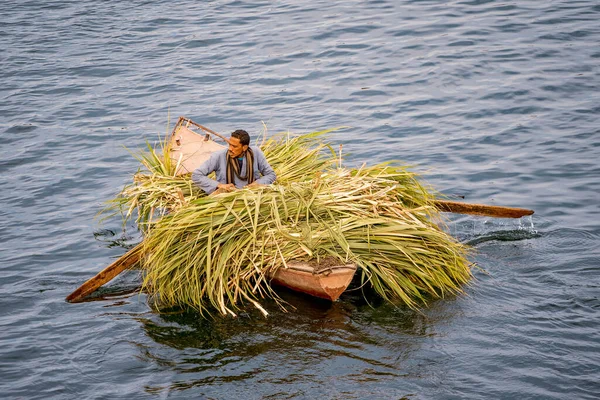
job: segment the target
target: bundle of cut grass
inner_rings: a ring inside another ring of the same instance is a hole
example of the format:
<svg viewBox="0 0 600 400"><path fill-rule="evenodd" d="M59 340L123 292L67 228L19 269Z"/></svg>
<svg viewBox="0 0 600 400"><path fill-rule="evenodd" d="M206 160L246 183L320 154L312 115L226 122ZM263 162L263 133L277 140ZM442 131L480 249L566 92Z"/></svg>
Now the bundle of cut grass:
<svg viewBox="0 0 600 400"><path fill-rule="evenodd" d="M147 143L147 151L134 155L142 165L142 169L134 175L133 183L125 186L116 198L109 200L102 213L108 217L121 213L124 223L133 218L137 210L136 224L141 231L147 232L155 221L172 212L205 195L191 180L191 174L176 176L177 165L172 160L167 140L161 140L157 149ZM278 183L299 182L313 177L314 172L329 169L338 161L332 147L319 139L334 129L330 129L297 136L286 134L280 134L263 141L261 148L276 173Z"/></svg>
<svg viewBox="0 0 600 400"><path fill-rule="evenodd" d="M259 302L264 297L279 299L269 284L269 276L290 261L320 260L326 257L357 264L362 281L386 300L399 300L414 308L427 300L458 292L471 277L466 248L436 225L440 215L433 205L434 196L418 181L416 175L404 169L385 164L353 170L338 168L336 156L328 145L320 141L322 132L297 137L278 136L264 143L262 148L278 176L277 184L205 197L192 184L189 176L175 177L173 171L159 165L161 158L154 150L146 157L148 173L134 185L127 187L113 204L127 205L129 212L137 207L142 218L138 218L146 232L144 243L144 286L160 306L190 306L202 312L216 310L223 314L233 314L248 301L265 313ZM158 208L166 211L149 226L150 215Z"/></svg>

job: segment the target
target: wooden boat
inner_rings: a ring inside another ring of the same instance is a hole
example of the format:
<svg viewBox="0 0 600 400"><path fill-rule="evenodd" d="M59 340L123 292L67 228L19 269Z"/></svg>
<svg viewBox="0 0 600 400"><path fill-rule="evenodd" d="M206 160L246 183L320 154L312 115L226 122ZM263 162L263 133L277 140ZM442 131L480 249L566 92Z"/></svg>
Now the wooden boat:
<svg viewBox="0 0 600 400"><path fill-rule="evenodd" d="M340 296L349 286L357 269L356 265L351 263L339 265L321 266L319 264L296 262L288 262L286 266L279 268L271 277L271 283L313 296L332 301L337 300Z"/></svg>
<svg viewBox="0 0 600 400"><path fill-rule="evenodd" d="M286 266L278 269L270 278L273 284L286 287L293 290L331 301L337 300L351 282L357 268L355 264L346 264L338 265L329 263L324 266L316 263L294 262L288 262ZM180 117L169 139L170 155L173 162L177 163L177 175L190 173L208 159L212 153L227 148L213 139L220 139L227 142L226 138L217 133L186 118ZM65 299L70 302L79 302L84 300L101 286L109 282L126 269L134 268L139 262L142 256L142 246L139 244L78 288Z"/></svg>
<svg viewBox="0 0 600 400"><path fill-rule="evenodd" d="M355 264L345 264L339 265L331 262L323 264L293 261L288 263L269 276L273 284L286 287L299 292L332 301L337 300L350 284L357 268ZM73 303L83 301L100 287L109 282L125 270L134 268L139 265L142 255L142 244L140 243L114 262L108 266L69 295L66 300Z"/></svg>
<svg viewBox="0 0 600 400"><path fill-rule="evenodd" d="M333 301L337 300L351 282L357 268L355 264L348 264L338 265L329 263L324 265L289 261L285 267L280 268L270 276L272 284L283 286L293 290L313 296ZM171 159L177 164L177 175L190 173L208 159L213 152L226 148L226 146L216 143L214 139L220 139L227 143L228 139L215 132L184 117L180 117L171 135L169 142ZM125 270L135 267L139 262L142 256L142 245L139 244L85 283L68 296L66 300L70 302L81 302L100 287L111 280ZM493 206L439 200L434 203L440 211L466 214L483 215L495 217L516 218L533 214L533 210L518 208Z"/></svg>

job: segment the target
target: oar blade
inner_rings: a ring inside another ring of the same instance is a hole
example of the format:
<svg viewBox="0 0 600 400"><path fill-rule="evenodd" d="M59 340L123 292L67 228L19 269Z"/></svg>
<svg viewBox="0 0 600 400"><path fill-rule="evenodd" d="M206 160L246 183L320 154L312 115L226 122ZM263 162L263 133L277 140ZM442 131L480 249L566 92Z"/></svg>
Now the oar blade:
<svg viewBox="0 0 600 400"><path fill-rule="evenodd" d="M440 211L445 212L486 216L501 218L520 218L524 216L532 215L534 211L529 209L510 207L494 206L479 204L440 200L436 200L435 205Z"/></svg>
<svg viewBox="0 0 600 400"><path fill-rule="evenodd" d="M130 268L140 260L142 252L142 243L140 243L104 269L83 284L68 296L66 297L66 301L73 303L80 302L87 296L88 296L94 292L100 287L110 281L126 269Z"/></svg>

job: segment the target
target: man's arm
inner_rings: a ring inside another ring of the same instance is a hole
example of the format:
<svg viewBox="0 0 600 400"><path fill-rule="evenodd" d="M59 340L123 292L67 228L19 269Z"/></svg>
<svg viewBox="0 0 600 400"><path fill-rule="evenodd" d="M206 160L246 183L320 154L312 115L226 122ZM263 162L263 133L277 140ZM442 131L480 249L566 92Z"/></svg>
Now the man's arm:
<svg viewBox="0 0 600 400"><path fill-rule="evenodd" d="M266 185L271 184L276 181L276 175L274 171L266 159L264 155L261 150L257 149L253 150L257 161L257 165L260 172L262 176L260 178L256 179L254 183Z"/></svg>
<svg viewBox="0 0 600 400"><path fill-rule="evenodd" d="M217 153L213 153L209 159L205 161L202 165L193 171L192 176L192 181L201 189L207 194L210 194L216 190L219 184L220 183L215 180L208 178L208 175L216 170L218 167L219 160L218 159Z"/></svg>

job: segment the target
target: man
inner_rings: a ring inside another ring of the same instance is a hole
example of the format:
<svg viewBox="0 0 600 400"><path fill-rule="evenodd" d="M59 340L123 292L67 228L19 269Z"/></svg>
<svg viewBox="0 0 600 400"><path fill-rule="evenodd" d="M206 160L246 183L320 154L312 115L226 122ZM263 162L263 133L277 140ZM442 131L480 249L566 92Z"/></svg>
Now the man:
<svg viewBox="0 0 600 400"><path fill-rule="evenodd" d="M251 137L245 130L236 130L231 134L228 150L224 150L213 153L210 158L192 173L192 181L206 193L210 194L216 191L225 192L240 188L262 184L266 185L274 182L276 178L275 172L269 164L261 150L257 147L249 145ZM216 175L216 180L211 179L207 176L214 171Z"/></svg>

